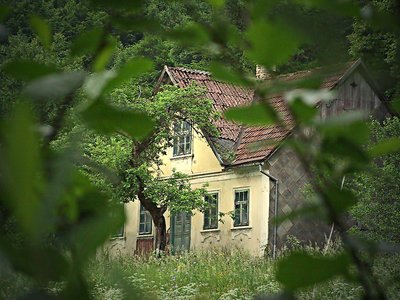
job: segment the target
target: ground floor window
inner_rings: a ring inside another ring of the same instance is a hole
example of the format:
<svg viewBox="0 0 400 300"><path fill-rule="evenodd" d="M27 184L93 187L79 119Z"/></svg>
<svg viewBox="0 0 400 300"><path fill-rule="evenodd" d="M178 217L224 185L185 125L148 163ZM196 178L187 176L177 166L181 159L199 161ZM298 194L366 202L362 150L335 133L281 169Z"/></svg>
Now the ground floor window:
<svg viewBox="0 0 400 300"><path fill-rule="evenodd" d="M120 238L124 237L124 226L120 227L111 237L112 238Z"/></svg>
<svg viewBox="0 0 400 300"><path fill-rule="evenodd" d="M235 204L234 217L234 227L243 226L248 226L249 224L249 190L236 190L235 193L234 206Z"/></svg>
<svg viewBox="0 0 400 300"><path fill-rule="evenodd" d="M203 229L217 229L218 227L218 193L211 193L205 196L206 207L204 211L204 222Z"/></svg>
<svg viewBox="0 0 400 300"><path fill-rule="evenodd" d="M150 214L149 211L146 210L142 204L140 204L140 216L139 231L139 235L144 235L153 233L152 232L152 219Z"/></svg>

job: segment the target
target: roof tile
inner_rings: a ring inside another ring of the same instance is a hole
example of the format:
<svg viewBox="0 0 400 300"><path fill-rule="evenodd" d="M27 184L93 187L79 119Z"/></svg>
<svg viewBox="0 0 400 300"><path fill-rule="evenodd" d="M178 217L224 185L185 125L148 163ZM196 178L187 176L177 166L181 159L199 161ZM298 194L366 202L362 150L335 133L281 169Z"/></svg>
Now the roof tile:
<svg viewBox="0 0 400 300"><path fill-rule="evenodd" d="M236 157L232 164L235 165L250 162L263 160L273 152L279 142L286 138L294 128L294 122L282 95L274 95L263 101L268 101L271 105L280 115L285 126L275 125L260 127L245 127L221 118L214 123L220 133L220 138L232 141L236 144ZM216 110L222 113L229 108L239 106L248 105L253 102L254 95L254 91L222 82L212 79L211 74L205 71L196 70L178 67L167 67L168 72L179 87L186 87L193 82L206 89L206 96L211 99ZM341 68L324 75L321 88L331 89L335 87L345 73L354 63L354 62L345 65ZM304 79L322 69L314 69L314 70L302 71L276 77L281 81L294 81ZM254 146L255 142L260 145Z"/></svg>

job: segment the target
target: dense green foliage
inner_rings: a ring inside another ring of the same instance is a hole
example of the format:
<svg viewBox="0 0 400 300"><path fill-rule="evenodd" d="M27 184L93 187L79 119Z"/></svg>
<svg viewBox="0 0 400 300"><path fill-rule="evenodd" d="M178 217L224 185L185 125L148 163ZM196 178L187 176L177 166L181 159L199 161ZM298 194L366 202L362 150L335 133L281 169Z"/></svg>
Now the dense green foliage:
<svg viewBox="0 0 400 300"><path fill-rule="evenodd" d="M353 57L361 57L367 62L376 79L384 91L387 91L388 97L399 97L400 93L399 77L400 71L400 49L399 42L400 38L398 21L400 18L400 5L398 1L394 0L375 0L364 7L364 13L373 15L376 11L380 12L385 20L380 26L375 26L363 20L356 20L353 24L353 31L349 36L349 40L351 44L350 51ZM391 21L396 22L396 26L388 26Z"/></svg>
<svg viewBox="0 0 400 300"><path fill-rule="evenodd" d="M335 1L329 0L297 1L176 1L169 3L159 0L137 1L70 0L52 1L1 1L0 9L1 119L0 135L0 262L6 269L25 277L31 288L23 291L26 297L72 299L89 299L96 288L84 273L87 263L97 250L124 222L124 212L118 202L136 196L151 213L160 235L165 239L164 210L175 207L170 197L181 197L175 209L186 210L200 206L204 191L192 191L186 177L176 173L169 182L160 183L150 176L149 167L157 164L160 155L170 143L170 126L175 118L187 119L197 124L204 134L212 132L211 103L196 88L185 90L168 89L151 98L156 72L164 64L169 64L209 68L217 78L254 89L259 99L286 84L278 81L275 87L256 81L250 70L255 63L280 73L321 64L335 63L347 58L345 35L349 34L352 55L363 55L378 72L377 60L391 65L390 76L398 80L398 7L395 1L373 1L367 5L357 1ZM386 299L387 290L365 255L397 248L380 247L378 241L368 243L347 233L341 216L359 201L354 192L340 188L341 178L365 171L373 160L379 160L382 155L393 155L400 147L400 137L388 138L382 133L372 151L366 151L364 146L369 138L369 129L359 114L350 114L322 122L316 118L317 111L308 98L323 100L316 81L300 81L294 88L303 88L287 105L295 120L299 135L287 138L287 143L298 155L306 171L321 180L311 183L318 199L306 211L337 226L344 247L329 257L301 251L290 253L276 263L276 278L285 293L278 298L289 299L319 283L325 284L338 276L361 286L359 293L366 299ZM255 106L226 112L229 119L252 126L260 108L264 110L262 124L283 123L267 102L259 102ZM398 162L384 157L382 163L389 175ZM127 283L123 297L136 299L137 291ZM377 72L379 81L389 84L384 89L396 89L395 84ZM375 192L385 190L388 181L376 181ZM359 181L362 186L371 182L371 175L361 175ZM358 214L359 220L373 232L373 227L362 219L371 215ZM361 195L361 202L373 207L372 199ZM123 284L123 274L116 272L114 277ZM251 289L254 277L244 280ZM391 232L390 240L398 240L397 233ZM393 223L378 230L390 231ZM388 190L387 202L395 201ZM388 213L383 204L378 210Z"/></svg>
<svg viewBox="0 0 400 300"><path fill-rule="evenodd" d="M400 174L399 170L400 166L400 158L399 153L392 153L375 160L371 163L369 172L364 172L353 178L351 184L356 192L359 202L351 211L351 215L355 218L356 222L355 228L363 235L373 240L385 240L389 242L400 243ZM386 119L382 124L376 121L371 122L371 138L370 147L383 140L390 138L398 138L400 135L400 119L396 117Z"/></svg>

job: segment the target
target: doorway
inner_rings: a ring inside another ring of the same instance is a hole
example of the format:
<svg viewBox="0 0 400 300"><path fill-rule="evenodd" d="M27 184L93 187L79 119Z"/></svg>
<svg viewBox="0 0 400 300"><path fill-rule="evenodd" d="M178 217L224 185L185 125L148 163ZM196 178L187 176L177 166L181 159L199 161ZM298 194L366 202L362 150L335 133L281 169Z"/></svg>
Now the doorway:
<svg viewBox="0 0 400 300"><path fill-rule="evenodd" d="M184 251L189 251L190 247L191 229L191 214L186 212L181 212L175 214L171 216L171 238L172 254L178 254Z"/></svg>

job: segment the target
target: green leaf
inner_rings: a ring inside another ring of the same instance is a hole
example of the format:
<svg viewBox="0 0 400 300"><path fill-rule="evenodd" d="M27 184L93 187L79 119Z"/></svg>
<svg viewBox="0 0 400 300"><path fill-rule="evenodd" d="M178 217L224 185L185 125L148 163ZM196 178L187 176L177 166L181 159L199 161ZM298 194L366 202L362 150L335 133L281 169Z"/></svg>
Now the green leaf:
<svg viewBox="0 0 400 300"><path fill-rule="evenodd" d="M301 252L295 252L279 261L278 263L276 276L277 280L281 283L288 289L292 291L311 286L317 283L324 282L336 276L347 274L350 261L348 257L345 253L332 257L322 256L312 256L309 254Z"/></svg>
<svg viewBox="0 0 400 300"><path fill-rule="evenodd" d="M39 17L34 15L29 18L31 27L38 36L42 44L45 48L50 48L52 39L52 35L50 26L46 21Z"/></svg>
<svg viewBox="0 0 400 300"><path fill-rule="evenodd" d="M117 204L109 204L105 195L97 191L94 187L91 187L82 194L79 205L81 214L86 217L71 232L68 238L73 245L77 252L80 262L85 262L89 257L95 253L97 249L105 243L111 235L124 225L125 217L124 209L123 205Z"/></svg>
<svg viewBox="0 0 400 300"><path fill-rule="evenodd" d="M400 98L397 98L395 99L390 102L390 106L394 112L399 113L400 113Z"/></svg>
<svg viewBox="0 0 400 300"><path fill-rule="evenodd" d="M350 140L354 143L359 145L363 145L369 141L369 135L370 131L365 120L365 115L361 112L350 112L348 113L343 113L335 117L329 119L323 120L317 120L316 124L324 134L328 137L332 138L336 138L341 136L346 138Z"/></svg>
<svg viewBox="0 0 400 300"><path fill-rule="evenodd" d="M153 64L150 60L142 58L135 58L137 59L132 59L123 65L121 69L117 71L111 70L104 71L95 73L90 76L85 84L84 88L87 94L91 99L95 99L110 92L114 89L118 87L125 82L133 78L137 77L141 75L145 72L151 71L153 68Z"/></svg>
<svg viewBox="0 0 400 300"><path fill-rule="evenodd" d="M154 66L152 61L148 59L144 58L133 58L124 64L118 71L116 77L112 78L105 86L103 93L104 94L108 93L125 82L133 78L138 77L142 75L146 72L152 71Z"/></svg>
<svg viewBox="0 0 400 300"><path fill-rule="evenodd" d="M358 144L354 140L356 139L345 135L339 135L335 137L331 137L327 136L323 139L321 148L322 150L322 154L329 154L339 158L346 159L350 162L355 165L366 165L369 161L369 157L362 147L362 144Z"/></svg>
<svg viewBox="0 0 400 300"><path fill-rule="evenodd" d="M8 62L2 66L2 70L9 76L15 79L25 81L30 81L49 74L57 72L56 66L50 65L46 65L30 60L15 60Z"/></svg>
<svg viewBox="0 0 400 300"><path fill-rule="evenodd" d="M104 70L106 71L98 72L94 73L89 76L88 77L84 85L84 89L89 98L94 99L99 98L102 94L105 87L108 83L111 80L117 76L117 72L113 70Z"/></svg>
<svg viewBox="0 0 400 300"><path fill-rule="evenodd" d="M339 214L346 211L357 203L357 200L355 196L350 190L342 189L336 186L331 186L327 188L326 189L323 196L329 201L331 206L335 211L338 215Z"/></svg>
<svg viewBox="0 0 400 300"><path fill-rule="evenodd" d="M289 104L289 106L296 120L300 123L308 123L314 119L318 112L318 109L314 106L309 105L303 102L301 98L296 98L294 101Z"/></svg>
<svg viewBox="0 0 400 300"><path fill-rule="evenodd" d="M101 51L96 57L93 64L93 71L95 72L103 71L111 59L115 51L116 47L116 43L114 39L110 38L105 47L103 47Z"/></svg>
<svg viewBox="0 0 400 300"><path fill-rule="evenodd" d="M103 34L103 30L100 28L96 28L89 31L87 31L81 34L76 38L71 47L71 55L76 56L84 55L86 54L95 52L99 45Z"/></svg>
<svg viewBox="0 0 400 300"><path fill-rule="evenodd" d="M236 85L244 86L248 86L251 84L250 83L247 79L242 76L242 74L235 70L231 68L230 68L223 64L218 62L213 62L210 67L212 74L216 79Z"/></svg>
<svg viewBox="0 0 400 300"><path fill-rule="evenodd" d="M234 121L246 125L270 125L276 123L277 119L277 115L270 105L265 103L258 103L248 106L236 107L228 109L224 114L225 118L228 120Z"/></svg>
<svg viewBox="0 0 400 300"><path fill-rule="evenodd" d="M3 254L5 254L7 258L12 265L13 269L25 275L31 276L37 280L43 282L63 279L63 278L68 270L68 262L61 253L53 248L44 245L38 246L37 245L33 246L24 242L23 240L22 245L17 245L2 236L0 239L0 248Z"/></svg>
<svg viewBox="0 0 400 300"><path fill-rule="evenodd" d="M181 28L175 29L168 33L168 35L170 38L178 41L185 45L194 46L192 45L204 46L210 42L210 37L208 32L203 27L196 23L189 23Z"/></svg>
<svg viewBox="0 0 400 300"><path fill-rule="evenodd" d="M38 196L38 187L40 187L41 169L41 165L39 139L37 134L34 130L34 121L31 108L24 103L17 106L12 116L7 123L2 124L2 128L3 140L0 154L0 183L1 189L5 189L6 196L1 198L11 209L23 231L24 231L28 239L37 239L40 228L40 222L38 219L40 206L40 202Z"/></svg>
<svg viewBox="0 0 400 300"><path fill-rule="evenodd" d="M398 137L392 137L394 138L389 138L382 140L377 144L372 147L369 151L369 154L373 157L378 157L396 152L400 151L400 138Z"/></svg>
<svg viewBox="0 0 400 300"><path fill-rule="evenodd" d="M69 72L59 73L42 77L29 83L26 87L24 91L25 94L30 97L37 100L50 99L62 99L72 93L79 88L82 84L86 75L86 73L82 71L75 71Z"/></svg>
<svg viewBox="0 0 400 300"><path fill-rule="evenodd" d="M281 216L278 216L272 219L273 224L278 224L278 225L288 220L294 220L298 218L309 217L321 218L322 214L323 216L323 211L321 206L317 204L308 204L301 207Z"/></svg>
<svg viewBox="0 0 400 300"><path fill-rule="evenodd" d="M3 22L10 12L11 10L11 8L7 6L1 5L0 6L0 23Z"/></svg>
<svg viewBox="0 0 400 300"><path fill-rule="evenodd" d="M301 42L299 34L294 32L293 30L282 24L276 23L268 23L262 20L258 20L251 24L246 34L247 37L251 45L250 49L246 50L245 52L248 57L257 63L269 68L285 63L297 50Z"/></svg>
<svg viewBox="0 0 400 300"><path fill-rule="evenodd" d="M108 134L115 133L119 133L130 136L131 138L138 139L143 138L153 130L153 122L146 114L130 110L122 110L109 105L102 100L99 99L91 104L87 109L82 112L82 116L87 125L101 133Z"/></svg>

